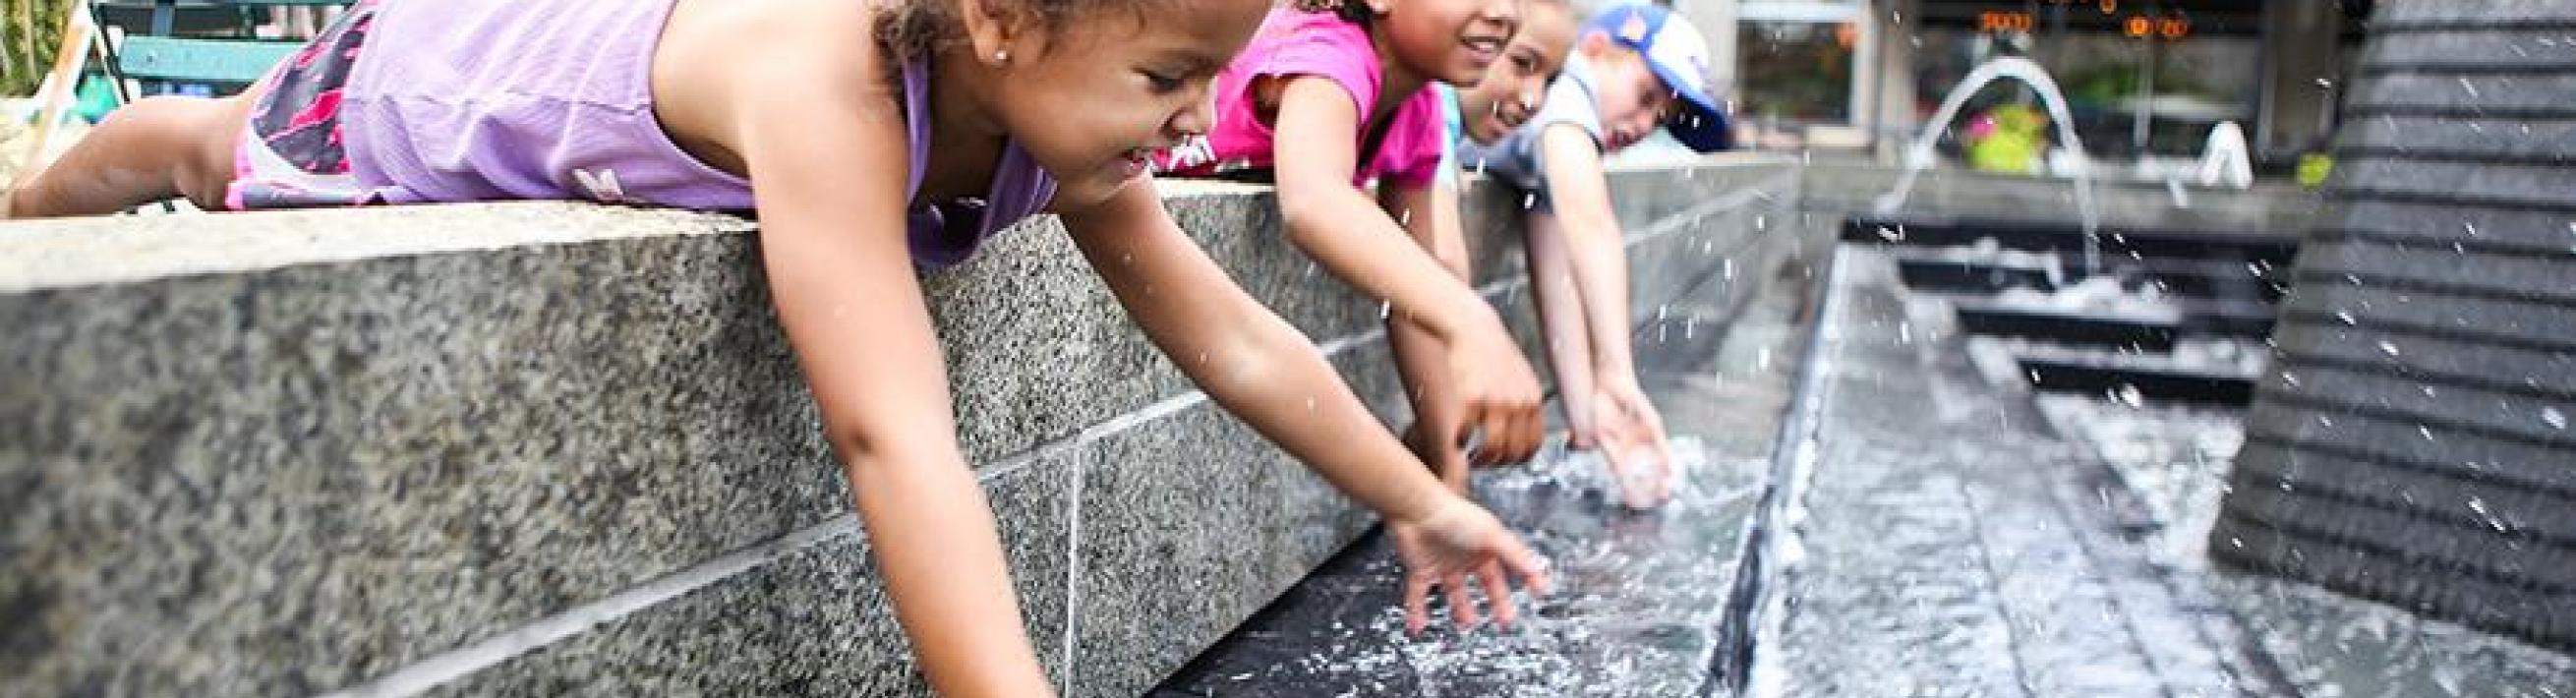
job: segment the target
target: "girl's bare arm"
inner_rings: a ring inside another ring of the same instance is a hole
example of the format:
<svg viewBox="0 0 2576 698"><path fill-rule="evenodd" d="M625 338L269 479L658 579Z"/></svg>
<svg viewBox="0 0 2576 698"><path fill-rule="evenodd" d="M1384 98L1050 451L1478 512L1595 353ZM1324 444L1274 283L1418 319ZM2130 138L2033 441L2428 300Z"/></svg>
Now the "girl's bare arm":
<svg viewBox="0 0 2576 698"><path fill-rule="evenodd" d="M1447 580L1452 603L1466 606L1465 580L1478 579L1485 585L1494 615L1507 623L1513 616L1506 573L1537 589L1546 585L1532 553L1488 514L1445 487L1364 408L1308 339L1248 296L1170 220L1151 186L1139 182L1097 208L1063 216L1086 257L1152 341L1222 405L1304 462L1343 492L1381 513L1388 523L1408 573L1404 592L1409 629L1419 630L1427 616L1424 600L1434 580ZM1459 611L1461 625L1475 620L1474 611Z"/></svg>
<svg viewBox="0 0 2576 698"><path fill-rule="evenodd" d="M756 186L762 260L779 317L821 410L828 437L843 464L894 609L933 688L947 696L1043 696L1052 693L1024 632L991 510L955 442L946 372L906 244L904 176L907 156L901 109L883 91L810 89L814 85L871 84L873 67L855 65L818 75L771 74L741 90L737 131L729 136ZM773 66L810 65L816 62L779 60Z"/></svg>

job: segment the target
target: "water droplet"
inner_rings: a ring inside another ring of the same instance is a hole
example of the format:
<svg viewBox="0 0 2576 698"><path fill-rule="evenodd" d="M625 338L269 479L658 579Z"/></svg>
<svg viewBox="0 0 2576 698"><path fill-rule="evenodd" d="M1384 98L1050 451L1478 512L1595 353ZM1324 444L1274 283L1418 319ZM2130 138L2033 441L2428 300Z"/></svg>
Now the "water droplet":
<svg viewBox="0 0 2576 698"><path fill-rule="evenodd" d="M2133 408L2141 408L2145 405L2142 391L2133 384L2122 384L2112 391L2112 398L2121 404Z"/></svg>
<svg viewBox="0 0 2576 698"><path fill-rule="evenodd" d="M2511 529L2493 513L2482 499L2472 496L2467 502L2469 508L2475 512L2491 527L2500 532L2506 532Z"/></svg>
<svg viewBox="0 0 2576 698"><path fill-rule="evenodd" d="M2463 222L2463 226L2465 234L2470 237L2478 237L2480 233L2476 225L2472 222Z"/></svg>
<svg viewBox="0 0 2576 698"><path fill-rule="evenodd" d="M2335 86L2333 80L2321 77L2314 80L2315 84L2322 89L2331 89Z"/></svg>
<svg viewBox="0 0 2576 698"><path fill-rule="evenodd" d="M2401 353L2398 347L2390 341L2386 340L2381 340L2376 343L2380 351L2389 356L2400 356Z"/></svg>
<svg viewBox="0 0 2576 698"><path fill-rule="evenodd" d="M1387 301L1382 301L1381 306L1379 310L1378 317L1381 321L1388 319L1391 314L1391 302Z"/></svg>
<svg viewBox="0 0 2576 698"><path fill-rule="evenodd" d="M1521 206L1524 210L1530 210L1534 208L1535 202L1535 193L1526 193Z"/></svg>
<svg viewBox="0 0 2576 698"><path fill-rule="evenodd" d="M2555 429L2565 430L2568 426L2568 419L2562 411L2554 407L2545 407L2541 412L2541 420Z"/></svg>
<svg viewBox="0 0 2576 698"><path fill-rule="evenodd" d="M2280 375L2285 384L2292 387L2297 387L2301 384L2299 379L2294 373L2284 372Z"/></svg>
<svg viewBox="0 0 2576 698"><path fill-rule="evenodd" d="M1885 226L1880 226L1876 229L1876 233L1882 238L1891 242L1902 242L1905 238L1905 232L1902 226L1892 228Z"/></svg>
<svg viewBox="0 0 2576 698"><path fill-rule="evenodd" d="M2335 317L2347 326L2357 325L2357 319L2351 312L2339 310L2334 313Z"/></svg>

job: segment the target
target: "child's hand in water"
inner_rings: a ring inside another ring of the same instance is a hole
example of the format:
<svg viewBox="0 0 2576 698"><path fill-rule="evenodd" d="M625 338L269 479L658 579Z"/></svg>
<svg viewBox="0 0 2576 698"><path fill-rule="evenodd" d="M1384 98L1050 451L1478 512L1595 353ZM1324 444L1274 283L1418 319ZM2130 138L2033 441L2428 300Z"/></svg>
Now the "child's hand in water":
<svg viewBox="0 0 2576 698"><path fill-rule="evenodd" d="M1485 510L1460 497L1452 497L1426 517L1412 522L1391 521L1387 527L1405 567L1404 596L1407 634L1417 634L1428 624L1427 597L1435 584L1446 591L1455 624L1462 629L1477 623L1478 613L1466 590L1471 578L1482 585L1495 623L1508 628L1517 618L1507 576L1517 576L1534 595L1546 592L1547 580L1534 554L1514 535Z"/></svg>
<svg viewBox="0 0 2576 698"><path fill-rule="evenodd" d="M1472 332L1449 343L1449 361L1459 400L1464 403L1455 443L1468 443L1471 434L1478 436L1468 457L1478 466L1525 461L1535 452L1544 430L1540 410L1542 392L1532 368L1498 321L1488 320L1483 330Z"/></svg>
<svg viewBox="0 0 2576 698"><path fill-rule="evenodd" d="M1672 457L1666 445L1666 437L1659 413L1632 378L1611 378L1597 389L1593 409L1601 450L1621 491L1626 505L1636 509L1650 509L1662 505L1670 496Z"/></svg>

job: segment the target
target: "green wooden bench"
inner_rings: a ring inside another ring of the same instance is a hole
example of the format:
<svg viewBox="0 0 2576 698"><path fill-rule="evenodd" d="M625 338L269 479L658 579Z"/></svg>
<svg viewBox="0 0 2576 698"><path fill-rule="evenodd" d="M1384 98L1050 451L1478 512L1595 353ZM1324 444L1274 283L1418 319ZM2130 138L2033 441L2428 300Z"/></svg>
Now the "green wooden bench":
<svg viewBox="0 0 2576 698"><path fill-rule="evenodd" d="M147 3L134 0L102 0L92 5L103 27L125 18L123 40L112 45L104 66L122 101L132 101L124 83L129 80L174 84L203 84L225 93L237 91L260 78L269 69L301 48L303 40L264 40L251 37L258 10L280 7L349 5L351 0L151 0ZM145 20L138 26L130 22L138 9Z"/></svg>

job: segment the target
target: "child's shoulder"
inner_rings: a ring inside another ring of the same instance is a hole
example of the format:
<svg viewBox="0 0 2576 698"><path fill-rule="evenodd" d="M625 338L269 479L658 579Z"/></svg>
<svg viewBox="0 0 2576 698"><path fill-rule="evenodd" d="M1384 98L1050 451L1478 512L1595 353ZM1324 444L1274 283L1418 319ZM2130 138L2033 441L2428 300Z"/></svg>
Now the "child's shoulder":
<svg viewBox="0 0 2576 698"><path fill-rule="evenodd" d="M853 3L842 0L762 0L751 2L731 2L719 0L680 0L662 39L669 59L682 62L724 65L752 75L795 75L836 68L875 68L891 60L880 36L886 18L876 3ZM810 85L815 89L829 89L831 85Z"/></svg>
<svg viewBox="0 0 2576 698"><path fill-rule="evenodd" d="M876 3L851 3L844 0L679 0L655 56L655 109L674 139L739 152L742 135L757 124L801 123L810 128L846 127L852 113L901 120L894 59L878 40Z"/></svg>

